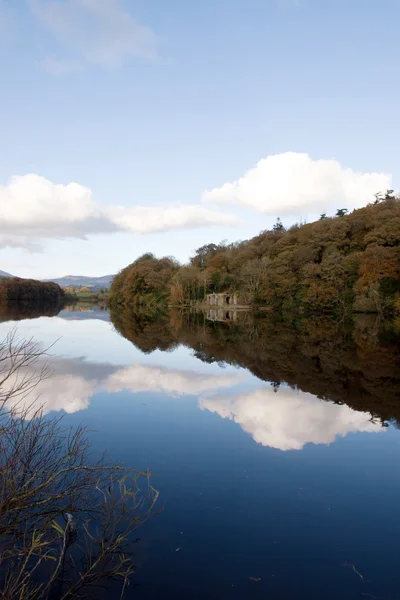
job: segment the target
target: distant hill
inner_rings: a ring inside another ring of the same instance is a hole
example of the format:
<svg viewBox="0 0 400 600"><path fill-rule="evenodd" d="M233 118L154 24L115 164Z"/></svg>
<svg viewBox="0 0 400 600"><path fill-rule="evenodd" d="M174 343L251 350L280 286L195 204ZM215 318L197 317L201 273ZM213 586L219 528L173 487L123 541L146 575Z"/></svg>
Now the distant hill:
<svg viewBox="0 0 400 600"><path fill-rule="evenodd" d="M51 281L63 287L68 286L82 287L84 286L96 288L108 288L111 284L114 275L108 275L100 277L79 276L68 275L60 278L48 279L44 281Z"/></svg>
<svg viewBox="0 0 400 600"><path fill-rule="evenodd" d="M10 278L16 277L4 271L0 270L0 277L12 277Z"/></svg>

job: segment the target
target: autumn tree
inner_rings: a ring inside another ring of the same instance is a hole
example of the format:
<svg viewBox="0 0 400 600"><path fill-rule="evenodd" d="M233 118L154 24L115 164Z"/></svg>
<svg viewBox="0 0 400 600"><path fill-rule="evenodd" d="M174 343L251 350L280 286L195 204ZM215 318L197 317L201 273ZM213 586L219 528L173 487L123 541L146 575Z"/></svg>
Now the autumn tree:
<svg viewBox="0 0 400 600"><path fill-rule="evenodd" d="M140 257L134 262L123 270L114 278L110 290L110 303L124 304L127 303L156 305L167 300L169 295L170 283L179 266L175 259L168 257L158 259L149 253Z"/></svg>

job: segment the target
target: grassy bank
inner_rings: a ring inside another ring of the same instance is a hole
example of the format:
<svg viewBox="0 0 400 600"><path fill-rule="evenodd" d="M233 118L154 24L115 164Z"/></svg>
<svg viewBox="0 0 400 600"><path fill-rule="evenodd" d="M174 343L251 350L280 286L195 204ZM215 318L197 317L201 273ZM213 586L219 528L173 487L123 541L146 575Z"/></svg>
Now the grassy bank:
<svg viewBox="0 0 400 600"><path fill-rule="evenodd" d="M82 303L82 302L89 303L106 303L110 294L102 292L97 293L93 292L74 292L73 297L77 302Z"/></svg>

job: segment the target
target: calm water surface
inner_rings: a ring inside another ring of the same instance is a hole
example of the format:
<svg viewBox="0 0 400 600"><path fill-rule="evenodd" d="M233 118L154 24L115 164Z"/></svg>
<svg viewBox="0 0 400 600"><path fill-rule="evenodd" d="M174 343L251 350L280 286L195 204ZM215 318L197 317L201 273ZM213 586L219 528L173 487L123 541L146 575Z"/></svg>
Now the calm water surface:
<svg viewBox="0 0 400 600"><path fill-rule="evenodd" d="M374 597L384 600L400 598L399 566L400 554L400 433L395 423L396 397L400 405L398 382L398 352L390 342L379 356L383 363L377 368L376 347L370 358L368 336L358 344L364 353L355 366L351 345L339 365L337 350L326 356L319 342L318 362L314 355L291 356L283 342L265 361L258 351L258 337L244 347L227 338L224 324L186 330L184 345L178 338L166 343L162 326L157 329L161 342L145 339L154 335L154 328L137 327L137 346L117 333L107 312L96 309L87 312L63 311L57 316L18 321L17 326L21 336L33 336L44 345L52 344L54 377L40 386L41 400L46 413L65 412L68 423L89 425L95 453L107 449L112 457L135 467L151 469L164 511L140 531L141 539L136 555L137 573L127 597L152 600L161 598L188 599L352 599ZM2 338L15 323L0 323ZM253 364L252 369L237 366L242 353L244 365ZM224 364L224 351L236 365ZM344 363L354 376L342 376ZM271 368L280 371L277 376L268 375ZM279 355L280 365L271 366Z"/></svg>

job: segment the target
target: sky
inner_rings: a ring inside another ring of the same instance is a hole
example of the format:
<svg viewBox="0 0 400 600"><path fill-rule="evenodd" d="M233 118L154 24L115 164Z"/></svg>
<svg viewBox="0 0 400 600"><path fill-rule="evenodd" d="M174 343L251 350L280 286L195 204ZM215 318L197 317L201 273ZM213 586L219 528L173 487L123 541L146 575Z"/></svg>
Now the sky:
<svg viewBox="0 0 400 600"><path fill-rule="evenodd" d="M68 274L98 276L115 273L145 252L175 257L184 263L203 243L243 240L271 227L279 216L284 225L317 219L320 213L334 214L337 208L355 209L368 203L378 191L400 187L400 50L398 39L400 0L42 0L0 0L0 269L22 277L49 278Z"/></svg>

